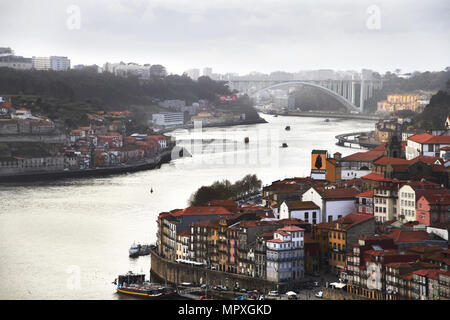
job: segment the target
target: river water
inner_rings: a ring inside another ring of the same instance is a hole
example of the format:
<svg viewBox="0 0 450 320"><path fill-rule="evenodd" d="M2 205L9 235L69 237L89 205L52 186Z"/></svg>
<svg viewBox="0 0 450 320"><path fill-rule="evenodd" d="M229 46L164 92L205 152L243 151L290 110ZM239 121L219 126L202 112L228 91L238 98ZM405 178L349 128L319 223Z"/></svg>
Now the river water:
<svg viewBox="0 0 450 320"><path fill-rule="evenodd" d="M172 134L193 156L174 160L159 169L99 178L69 179L59 181L12 184L0 184L0 299L119 299L112 282L118 275L130 271L149 274L150 264L149 255L132 260L128 256L128 249L134 241L142 243L156 243L156 219L159 212L186 207L190 196L199 186L208 185L217 180L227 179L233 182L247 174L257 174L264 184L287 177L309 175L311 149L325 149L332 153L339 151L344 156L358 151L336 146L334 136L345 132L372 130L374 125L373 121L331 119L326 123L323 118L309 118L262 115L269 123L231 127L184 130ZM244 137L249 137L249 144L244 143ZM282 143L288 143L288 148L281 148ZM287 125L292 126L290 131L284 130Z"/></svg>

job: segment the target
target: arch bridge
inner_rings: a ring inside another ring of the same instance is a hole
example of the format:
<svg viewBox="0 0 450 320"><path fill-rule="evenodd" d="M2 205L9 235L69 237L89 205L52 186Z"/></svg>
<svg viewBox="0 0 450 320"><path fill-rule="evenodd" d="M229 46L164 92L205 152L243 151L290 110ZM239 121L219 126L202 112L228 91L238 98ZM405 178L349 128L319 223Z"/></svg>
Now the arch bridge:
<svg viewBox="0 0 450 320"><path fill-rule="evenodd" d="M382 80L294 80L265 80L243 79L237 80L229 80L228 83L229 90L235 90L253 97L257 97L264 92L269 90L304 86L314 87L329 95L333 96L345 106L349 112L364 112L364 101L372 97L374 90L380 90L382 87Z"/></svg>

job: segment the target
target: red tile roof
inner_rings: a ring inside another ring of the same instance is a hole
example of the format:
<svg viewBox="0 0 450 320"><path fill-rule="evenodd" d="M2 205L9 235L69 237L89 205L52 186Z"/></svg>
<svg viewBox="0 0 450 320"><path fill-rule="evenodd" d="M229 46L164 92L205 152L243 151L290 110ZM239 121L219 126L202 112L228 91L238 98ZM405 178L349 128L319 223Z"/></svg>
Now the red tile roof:
<svg viewBox="0 0 450 320"><path fill-rule="evenodd" d="M407 139L418 143L425 143L428 139L432 137L432 135L428 133L423 133L421 134L415 134Z"/></svg>
<svg viewBox="0 0 450 320"><path fill-rule="evenodd" d="M229 215L232 213L223 207L215 206L192 206L182 210L178 210L178 211L172 213L173 216L180 216L205 215Z"/></svg>
<svg viewBox="0 0 450 320"><path fill-rule="evenodd" d="M339 188L335 189L325 189L323 195L324 199L330 200L333 199L350 199L355 198L355 197L359 192L357 189L353 188Z"/></svg>
<svg viewBox="0 0 450 320"><path fill-rule="evenodd" d="M376 181L382 181L387 180L383 177L385 176L382 174L372 172L366 175L361 177L363 179L371 180Z"/></svg>
<svg viewBox="0 0 450 320"><path fill-rule="evenodd" d="M343 230L347 230L359 224L367 221L373 219L375 219L373 215L364 214L356 213L352 213L340 218L335 221L331 222L333 226L337 223L343 224Z"/></svg>
<svg viewBox="0 0 450 320"><path fill-rule="evenodd" d="M300 231L304 231L304 229L297 226L289 225L277 230L277 232L280 231L293 232Z"/></svg>
<svg viewBox="0 0 450 320"><path fill-rule="evenodd" d="M308 209L320 209L314 202L310 201L286 201L287 207L288 205L289 210Z"/></svg>
<svg viewBox="0 0 450 320"><path fill-rule="evenodd" d="M399 165L403 165L410 164L410 161L406 159L400 158L386 157L382 157L374 162L374 164L379 165L389 165L387 164L395 165L395 164Z"/></svg>
<svg viewBox="0 0 450 320"><path fill-rule="evenodd" d="M371 151L362 152L358 152L348 156L342 158L342 161L374 161L379 158L383 156L384 152L383 150L379 151L373 150L369 150Z"/></svg>
<svg viewBox="0 0 450 320"><path fill-rule="evenodd" d="M369 190L369 191L357 194L356 197L365 198L373 198L374 194L374 190Z"/></svg>
<svg viewBox="0 0 450 320"><path fill-rule="evenodd" d="M419 230L421 231L414 231L398 229L394 229L393 228L392 233L386 234L386 236L391 237L394 241L395 243L402 242L421 242L425 240L432 240L431 236L425 231Z"/></svg>

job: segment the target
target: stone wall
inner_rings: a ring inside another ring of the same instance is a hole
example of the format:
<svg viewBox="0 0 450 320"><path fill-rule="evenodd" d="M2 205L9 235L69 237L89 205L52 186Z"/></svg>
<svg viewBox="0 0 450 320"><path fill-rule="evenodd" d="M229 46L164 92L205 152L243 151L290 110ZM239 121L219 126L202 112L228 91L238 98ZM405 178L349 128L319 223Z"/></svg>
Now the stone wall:
<svg viewBox="0 0 450 320"><path fill-rule="evenodd" d="M355 295L356 294L349 293L343 289L339 289L325 288L327 289L323 289L323 299L330 300L368 300L367 298Z"/></svg>
<svg viewBox="0 0 450 320"><path fill-rule="evenodd" d="M211 270L200 267L192 266L181 264L161 258L153 249L151 252L151 272L158 277L166 280L170 283L179 284L183 282L189 282L198 284L219 285L224 285L231 289L238 283L239 288L244 288L250 290L259 290L265 292L272 290L276 290L276 283L261 279L235 274Z"/></svg>

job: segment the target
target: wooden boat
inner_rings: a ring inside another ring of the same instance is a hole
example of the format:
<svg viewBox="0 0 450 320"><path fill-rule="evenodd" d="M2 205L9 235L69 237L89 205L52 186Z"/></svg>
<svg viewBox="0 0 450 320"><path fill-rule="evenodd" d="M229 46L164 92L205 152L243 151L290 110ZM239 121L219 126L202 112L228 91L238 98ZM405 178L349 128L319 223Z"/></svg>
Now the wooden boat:
<svg viewBox="0 0 450 320"><path fill-rule="evenodd" d="M245 143L249 143L249 137L245 137L244 141Z"/></svg>
<svg viewBox="0 0 450 320"><path fill-rule="evenodd" d="M287 148L288 147L287 143L283 143L282 146L283 148Z"/></svg>

